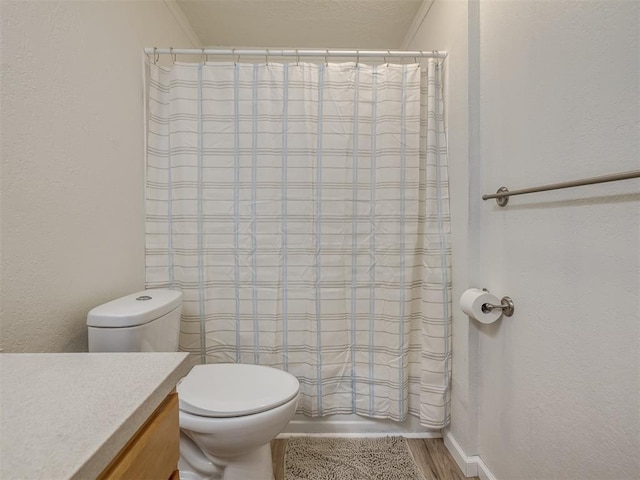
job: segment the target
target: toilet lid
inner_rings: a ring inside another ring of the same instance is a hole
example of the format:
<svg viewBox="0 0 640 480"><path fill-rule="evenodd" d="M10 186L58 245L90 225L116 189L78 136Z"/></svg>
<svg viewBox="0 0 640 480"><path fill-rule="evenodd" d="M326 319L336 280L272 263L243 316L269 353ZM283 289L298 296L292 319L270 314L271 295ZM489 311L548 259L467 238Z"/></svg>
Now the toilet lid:
<svg viewBox="0 0 640 480"><path fill-rule="evenodd" d="M177 386L180 410L191 414L209 417L232 417L253 414L274 408L287 402L295 397L299 390L299 383L296 377L284 371L269 367L249 364L228 364L196 365Z"/></svg>

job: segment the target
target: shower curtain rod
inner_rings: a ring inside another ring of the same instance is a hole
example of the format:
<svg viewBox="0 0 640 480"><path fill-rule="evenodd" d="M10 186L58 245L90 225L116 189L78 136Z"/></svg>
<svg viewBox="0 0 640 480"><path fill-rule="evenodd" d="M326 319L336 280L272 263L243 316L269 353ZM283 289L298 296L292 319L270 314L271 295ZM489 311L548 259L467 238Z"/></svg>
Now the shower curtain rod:
<svg viewBox="0 0 640 480"><path fill-rule="evenodd" d="M447 58L447 51L408 51L386 50L335 50L325 49L321 50L309 49L217 49L208 48L196 49L166 48L148 47L144 49L144 53L148 55L160 54L183 55L230 56L276 56L299 57L388 57Z"/></svg>

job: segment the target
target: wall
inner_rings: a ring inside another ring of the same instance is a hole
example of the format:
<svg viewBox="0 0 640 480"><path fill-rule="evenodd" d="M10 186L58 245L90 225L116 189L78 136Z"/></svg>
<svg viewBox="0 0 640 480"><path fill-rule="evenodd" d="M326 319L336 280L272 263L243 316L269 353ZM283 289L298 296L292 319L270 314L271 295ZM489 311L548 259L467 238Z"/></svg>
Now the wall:
<svg viewBox="0 0 640 480"><path fill-rule="evenodd" d="M402 49L433 50L448 51L448 56L444 63L445 84L446 118L448 129L451 221L452 225L452 282L454 307L452 325L453 337L452 344L453 360L451 418L450 430L464 449L473 452L476 448L476 429L477 417L474 381L476 364L470 361L474 355L472 336L478 333L469 327L469 320L457 306L457 300L469 284L469 174L469 160L468 35L468 0L436 0L424 3L422 13L418 16L403 43Z"/></svg>
<svg viewBox="0 0 640 480"><path fill-rule="evenodd" d="M396 49L423 0L310 0L303 1L229 0L204 1L200 0L178 0L180 6L205 45L223 45L239 47L322 48Z"/></svg>
<svg viewBox="0 0 640 480"><path fill-rule="evenodd" d="M640 252L639 180L627 181L513 198L506 209L479 198L505 184L512 189L639 168L639 3L631 1L603 2L558 1L546 2L475 0L437 0L402 48L446 50L452 211L454 300L469 286L486 287L498 295L510 295L516 302L516 315L490 326L478 325L454 310L452 416L450 431L468 456L478 455L498 479L638 479L640 442L639 328Z"/></svg>
<svg viewBox="0 0 640 480"><path fill-rule="evenodd" d="M476 274L493 293L512 296L516 306L515 316L479 330L479 399L478 404L479 454L498 480L535 479L637 479L640 475L639 297L640 287L640 180L627 181L512 198L506 209L472 196L472 211L481 217L471 222L470 237L477 239L473 256L480 259ZM478 48L478 71L472 70L470 88L478 92L479 111L472 114L472 128L479 132L479 145L470 153L482 163L470 180L489 193L504 185L512 189L639 168L640 3L636 1L480 1L476 37L469 40Z"/></svg>
<svg viewBox="0 0 640 480"><path fill-rule="evenodd" d="M1 242L1 348L8 352L53 352L86 350L86 313L94 305L144 287L142 48L146 46L194 46L193 37L170 4L158 1L50 2L2 1L1 6L2 35L1 42L2 79L1 84L2 217Z"/></svg>

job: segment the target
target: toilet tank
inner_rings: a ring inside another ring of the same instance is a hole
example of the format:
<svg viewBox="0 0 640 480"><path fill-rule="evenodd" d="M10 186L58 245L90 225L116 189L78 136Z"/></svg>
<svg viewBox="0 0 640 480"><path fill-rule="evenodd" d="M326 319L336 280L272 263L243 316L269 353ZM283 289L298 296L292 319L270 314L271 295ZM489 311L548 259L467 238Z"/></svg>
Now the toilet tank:
<svg viewBox="0 0 640 480"><path fill-rule="evenodd" d="M89 312L87 317L89 352L170 352L177 351L182 300L182 293L178 291L162 289L152 289L135 293L109 302L94 308Z"/></svg>

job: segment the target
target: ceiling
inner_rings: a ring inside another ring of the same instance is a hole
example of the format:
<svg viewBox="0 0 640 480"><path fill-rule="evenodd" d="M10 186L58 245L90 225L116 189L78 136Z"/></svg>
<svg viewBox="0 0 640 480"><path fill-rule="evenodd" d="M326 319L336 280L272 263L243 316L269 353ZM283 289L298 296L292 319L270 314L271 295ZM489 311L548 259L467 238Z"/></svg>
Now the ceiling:
<svg viewBox="0 0 640 480"><path fill-rule="evenodd" d="M178 0L179 5L204 46L251 47L334 48L367 49L399 49L403 40L424 0Z"/></svg>

